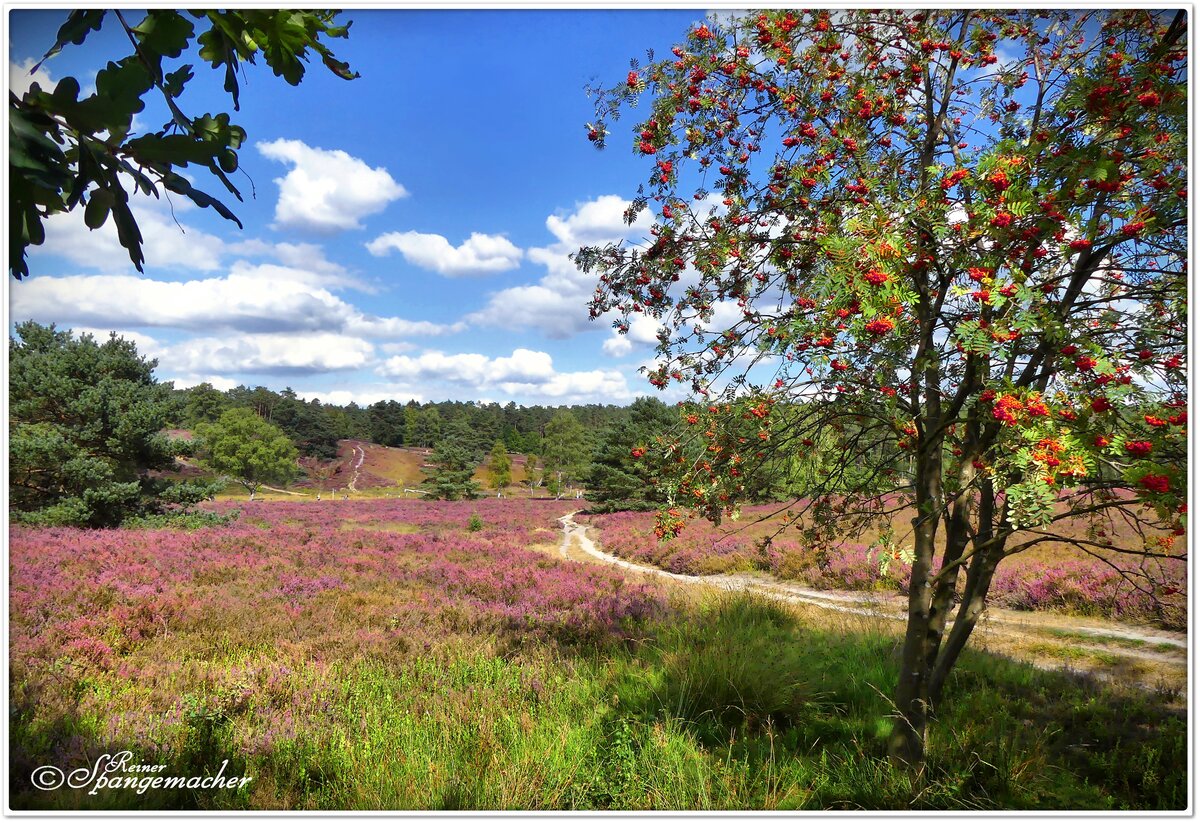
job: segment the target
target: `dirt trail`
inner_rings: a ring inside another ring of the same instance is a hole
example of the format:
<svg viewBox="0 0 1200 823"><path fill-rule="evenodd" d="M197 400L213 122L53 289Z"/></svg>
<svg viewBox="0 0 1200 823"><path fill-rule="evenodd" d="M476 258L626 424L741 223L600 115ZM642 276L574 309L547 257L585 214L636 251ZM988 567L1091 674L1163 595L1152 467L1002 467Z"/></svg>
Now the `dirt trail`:
<svg viewBox="0 0 1200 823"><path fill-rule="evenodd" d="M1086 663L1098 661L1112 665L1114 658L1143 662L1150 671L1142 675L1140 686L1155 685L1153 675L1167 682L1186 681L1188 640L1185 634L1082 618L989 608L978 625L990 638L1003 637L1002 646L1016 646L1019 654L1011 655L1029 659L1031 645L1041 653L1032 652L1032 656L1041 657L1061 646L1063 655L1050 654L1051 662L1032 660L1040 668L1059 668L1067 660L1105 678L1111 675ZM587 534L587 527L575 522L571 513L560 518L564 531L559 553L566 559L580 560L579 551L590 560L616 566L629 572L730 591L748 591L781 601L812 606L837 612L900 621L906 620L906 597L889 593L819 590L764 576L748 574L729 574L698 576L674 573L622 559L599 549ZM1084 636L1096 639L1096 643L1082 642ZM572 553L572 544L577 545L579 552ZM1090 655L1094 661L1078 659Z"/></svg>
<svg viewBox="0 0 1200 823"><path fill-rule="evenodd" d="M358 456L353 468L353 475L348 484L347 488L351 491L357 492L356 484L360 473L360 470L365 460L365 451L361 446L356 444L352 447Z"/></svg>

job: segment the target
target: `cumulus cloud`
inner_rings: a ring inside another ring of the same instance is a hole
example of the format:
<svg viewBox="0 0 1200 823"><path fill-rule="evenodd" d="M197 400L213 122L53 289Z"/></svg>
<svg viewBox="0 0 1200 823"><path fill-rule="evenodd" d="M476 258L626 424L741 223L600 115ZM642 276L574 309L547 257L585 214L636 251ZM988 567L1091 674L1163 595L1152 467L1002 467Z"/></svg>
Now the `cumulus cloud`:
<svg viewBox="0 0 1200 823"><path fill-rule="evenodd" d="M604 341L602 348L604 353L614 357L621 357L629 354L634 350L635 346L639 348L656 345L658 341L657 334L661 326L657 320L640 314L630 321L628 332L624 334L619 333L614 329L610 338Z"/></svg>
<svg viewBox="0 0 1200 823"><path fill-rule="evenodd" d="M378 371L382 376L411 380L437 379L471 385L509 381L540 383L550 379L555 375L550 354L519 348L510 357L490 358L485 355L472 353L447 354L437 351L427 351L416 357L401 355L390 358L379 367Z"/></svg>
<svg viewBox="0 0 1200 823"><path fill-rule="evenodd" d="M438 335L460 330L462 326L367 315L324 288L312 285L310 272L267 264L256 266L239 261L228 275L184 282L172 282L127 275L81 275L31 278L11 286L10 305L13 317L104 328L135 327L163 327L201 331L226 330L246 333L327 332L384 338Z"/></svg>
<svg viewBox="0 0 1200 823"><path fill-rule="evenodd" d="M143 196L133 200L132 208L143 238L142 248L147 270L162 269L217 270L226 247L220 238L174 220L159 201ZM127 250L120 245L114 220L110 218L99 229L91 230L85 225L78 211L54 214L43 221L46 237L42 245L28 247L31 256L60 255L78 266L111 273L135 271Z"/></svg>
<svg viewBox="0 0 1200 823"><path fill-rule="evenodd" d="M341 150L315 149L297 140L278 139L258 144L258 151L265 157L288 164L293 169L275 181L280 187L280 198L275 205L275 228L299 229L328 234L362 228L361 219L383 210L392 201L409 195L384 167L374 168Z"/></svg>
<svg viewBox="0 0 1200 823"><path fill-rule="evenodd" d="M393 250L399 251L409 263L448 277L485 275L518 267L523 252L503 236L472 233L466 241L454 248L444 236L407 231L386 233L365 245L373 256L385 256Z"/></svg>
<svg viewBox="0 0 1200 823"><path fill-rule="evenodd" d="M398 386L417 385L425 387L441 384L447 394L468 394L475 398L488 392L537 400L554 400L560 402L627 402L633 398L624 375L616 370L595 370L572 372L557 372L548 353L518 348L510 356L493 358L483 354L471 353L449 354L431 349L417 356L400 355L387 359L375 370L382 376L395 380Z"/></svg>
<svg viewBox="0 0 1200 823"><path fill-rule="evenodd" d="M267 158L291 165L291 169L284 177L274 179L281 189L275 212L275 227L329 233L361 228L360 219L382 211L391 201L407 196L407 191L382 167L375 168L341 150L328 150L310 147L298 140L279 139L257 144L258 151Z"/></svg>
<svg viewBox="0 0 1200 823"><path fill-rule="evenodd" d="M364 279L342 265L327 259L324 246L314 243L269 242L257 238L226 245L227 253L246 257L269 257L293 272L303 273L306 282L335 291L350 289L369 294L377 294L381 290L375 283Z"/></svg>
<svg viewBox="0 0 1200 823"><path fill-rule="evenodd" d="M224 375L249 373L284 375L300 375L359 369L370 363L374 355L373 345L361 338L333 333L312 334L265 334L198 337L169 347L159 353L160 367L167 371L187 373L211 372Z"/></svg>
<svg viewBox="0 0 1200 823"><path fill-rule="evenodd" d="M596 326L589 321L587 305L595 285L593 276L580 273L569 257L582 246L606 243L624 239L637 242L646 236L654 218L644 210L632 226L626 225L623 216L629 202L616 195L605 195L577 205L573 212L563 215L550 215L545 223L557 241L551 246L528 249L527 258L545 267L548 273L537 283L508 288L492 294L487 305L466 318L469 322L511 329L536 328L551 338L562 339Z"/></svg>
<svg viewBox="0 0 1200 823"><path fill-rule="evenodd" d="M31 71L38 61L32 58L27 58L19 63L9 63L9 85L10 91L20 98L29 90L33 83L37 83L42 91L50 92L54 90L56 83L44 66L38 68L36 72Z"/></svg>

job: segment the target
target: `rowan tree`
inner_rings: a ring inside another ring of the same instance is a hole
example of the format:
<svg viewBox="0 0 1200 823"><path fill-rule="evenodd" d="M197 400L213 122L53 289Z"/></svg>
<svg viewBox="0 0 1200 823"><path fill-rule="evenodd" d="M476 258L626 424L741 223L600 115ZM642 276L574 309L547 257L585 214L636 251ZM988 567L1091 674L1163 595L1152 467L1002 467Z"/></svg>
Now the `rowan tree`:
<svg viewBox="0 0 1200 823"><path fill-rule="evenodd" d="M602 147L612 120L647 97L651 109L636 127L632 147L653 168L626 218L652 208L655 222L645 243L582 249L576 263L598 276L592 316L615 314L619 332L641 314L664 325L651 384L689 386L703 402L678 434L654 445L673 469L671 503L689 504L716 521L735 510L750 477L781 454L822 446L825 471L811 478L792 516L815 549L906 509L912 511L908 622L895 698L899 711L888 745L894 763L921 764L929 716L982 611L997 564L1030 546L1056 540L1108 559L1114 523L1145 536L1144 557L1183 556L1171 539L1183 533L1186 485L1186 21L1184 11L767 10L700 24L663 60L632 64L626 79L600 94L588 137ZM1069 518L1090 523L1087 536L1068 538L1055 525ZM683 519L665 515L663 534L675 532ZM777 413L803 402L802 416Z"/></svg>

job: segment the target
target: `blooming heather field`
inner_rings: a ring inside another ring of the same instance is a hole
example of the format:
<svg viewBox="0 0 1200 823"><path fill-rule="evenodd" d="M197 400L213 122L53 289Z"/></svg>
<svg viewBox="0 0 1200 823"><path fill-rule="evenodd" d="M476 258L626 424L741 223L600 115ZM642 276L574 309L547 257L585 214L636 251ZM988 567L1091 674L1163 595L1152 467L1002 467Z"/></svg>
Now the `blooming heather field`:
<svg viewBox="0 0 1200 823"><path fill-rule="evenodd" d="M756 542L779 527L778 506L746 507L739 522L726 522L718 527L703 519L691 520L678 538L664 542L654 539L655 520L652 512L620 512L579 518L597 528L605 549L623 558L685 574L711 574L758 570L823 589L906 591L907 566L895 561L881 571L878 547L865 542L844 542L829 554L824 565L799 543L795 532L784 531L764 554ZM1010 608L1060 611L1132 621L1145 621L1180 630L1186 629L1187 564L1114 555L1105 558L1091 557L1068 547L1051 544L1009 557L999 566L991 590L991 603ZM898 544L903 544L903 524L898 517L895 523Z"/></svg>
<svg viewBox="0 0 1200 823"><path fill-rule="evenodd" d="M486 501L447 503L396 500L370 502L253 503L240 505L241 515L232 524L192 531L39 529L11 529L11 665L15 719L13 765L19 781L38 762L75 762L135 741L151 755L186 748L197 722L248 711L260 721L243 724L235 744L247 753L266 751L305 732L294 709L317 706L327 713L340 711L321 687L331 660L357 656L383 662L445 644L447 636L495 638L503 648L539 645L597 648L638 633L648 619L665 611L664 599L651 587L627 583L616 570L563 563L528 546L559 541L558 517L572 508L565 502ZM467 530L473 513L483 524L477 532Z"/></svg>
<svg viewBox="0 0 1200 823"><path fill-rule="evenodd" d="M802 619L794 609L743 595L674 600L667 590L631 582L605 566L558 560L559 518L575 501L486 500L454 503L378 500L243 504L232 523L189 530L10 529L10 803L17 809L631 809L995 807L1020 808L1179 808L1185 801L1186 726L1150 694L1112 691L968 650L959 683L987 683L957 692L931 731L929 776L919 790L887 765L884 748L891 709L885 693L897 677L893 628L840 623L822 611ZM250 777L244 785L224 790L34 788L50 767L68 772L121 752L171 775ZM641 518L599 517L608 545L669 566L687 545L695 557L675 567L703 572L701 527L676 544L635 546ZM826 584L854 582L848 569ZM717 562L740 563L735 549Z"/></svg>

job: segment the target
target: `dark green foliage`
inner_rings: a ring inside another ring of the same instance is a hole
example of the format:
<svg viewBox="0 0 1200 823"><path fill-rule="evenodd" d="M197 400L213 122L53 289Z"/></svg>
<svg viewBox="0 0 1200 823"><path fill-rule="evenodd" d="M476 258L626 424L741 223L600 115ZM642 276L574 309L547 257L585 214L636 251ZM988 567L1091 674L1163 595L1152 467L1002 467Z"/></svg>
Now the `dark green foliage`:
<svg viewBox="0 0 1200 823"><path fill-rule="evenodd" d="M428 475L421 488L426 491L429 499L440 499L449 500L472 499L478 495L478 484L471 479L477 464L476 456L462 443L470 436L464 421L459 420L447 431L446 435L436 446L430 459L431 468L422 470Z"/></svg>
<svg viewBox="0 0 1200 823"><path fill-rule="evenodd" d="M317 399L307 403L298 399L291 389L287 387L282 394L279 401L273 405L269 421L280 428L293 442L301 455L329 460L337 457L339 434L329 410L324 408Z"/></svg>
<svg viewBox="0 0 1200 823"><path fill-rule="evenodd" d="M160 433L165 424L171 389L153 379L154 361L139 357L134 344L116 336L100 344L88 334L76 340L70 332L29 322L18 324L10 348L10 503L16 520L51 525L115 526L130 516L160 512L168 505L190 506L215 492L209 485L194 483L174 484L153 476L150 472L172 468L175 454L174 443Z"/></svg>
<svg viewBox="0 0 1200 823"><path fill-rule="evenodd" d="M243 198L228 176L238 169L238 152L247 134L224 113L187 116L177 102L194 74L190 63L168 68L163 61L179 59L196 41L201 59L224 71L224 88L238 110L241 66L261 56L274 73L293 86L302 81L309 50L315 51L329 70L347 80L359 76L335 58L322 38L346 38L349 26L334 26L336 12L317 10L215 10L182 12L155 8L134 26L119 9L110 13L133 45L134 53L107 64L95 77L95 92L80 100L81 84L75 77L64 77L52 91L35 85L19 99L9 94L10 272L19 279L29 274L25 258L27 247L44 243L44 218L82 206L85 225L95 230L112 217L121 243L140 272L143 268L142 236L130 206L130 193L123 184L132 183L138 193L160 197L160 188L180 194L242 226L223 202L196 188L177 170L191 165L206 168L238 201ZM104 24L108 10L78 10L70 12L45 60L70 43L78 45ZM156 88L171 111L171 119L157 130L130 139L134 116L145 109L144 97ZM206 27L199 32L191 17Z"/></svg>
<svg viewBox="0 0 1200 823"><path fill-rule="evenodd" d="M225 393L217 390L209 383L202 383L182 391L183 401L183 414L182 421L189 429L203 422L215 422L225 410L229 409L231 401Z"/></svg>
<svg viewBox="0 0 1200 823"><path fill-rule="evenodd" d="M656 398L638 398L629 408L629 420L611 425L605 430L583 481L587 488L586 499L595 503L593 511L638 510L651 508L666 501L665 492L656 485L655 461L662 451L649 449L655 437L678 422L677 414ZM634 450L648 448L640 457L634 457Z"/></svg>
<svg viewBox="0 0 1200 823"><path fill-rule="evenodd" d="M397 447L405 444L405 430L406 426L405 413L406 407L401 404L391 400L374 403L367 408L371 442L390 447Z"/></svg>
<svg viewBox="0 0 1200 823"><path fill-rule="evenodd" d="M442 422L440 415L435 407L425 407L415 411L412 415L406 415L406 442L410 445L420 447L434 447L441 438Z"/></svg>

